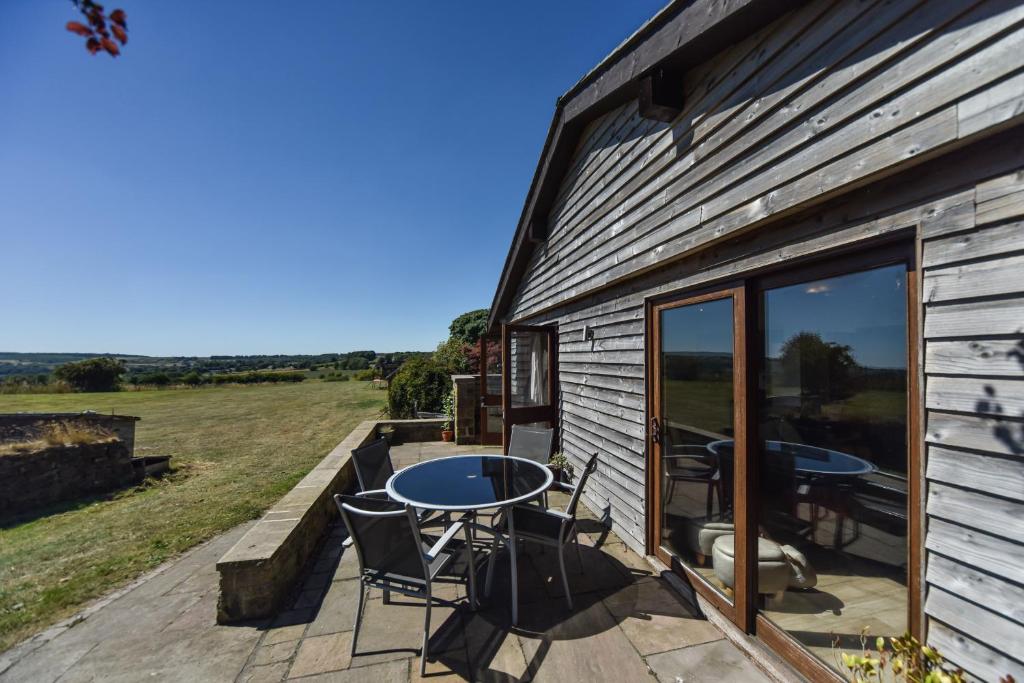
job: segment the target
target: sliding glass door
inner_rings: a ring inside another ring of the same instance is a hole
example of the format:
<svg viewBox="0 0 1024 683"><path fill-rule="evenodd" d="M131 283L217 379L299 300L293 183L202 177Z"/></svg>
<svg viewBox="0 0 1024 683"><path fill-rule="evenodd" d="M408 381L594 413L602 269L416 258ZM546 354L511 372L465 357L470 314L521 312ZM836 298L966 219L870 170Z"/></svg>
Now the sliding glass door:
<svg viewBox="0 0 1024 683"><path fill-rule="evenodd" d="M743 428L737 406L742 404L743 376L742 327L742 290L726 290L657 306L653 313L656 351L652 415L650 431L654 443L652 470L656 475L654 496L656 512L654 531L655 552L665 563L676 564L694 580L699 590L731 614L735 609L737 565L744 559L737 556L735 436Z"/></svg>
<svg viewBox="0 0 1024 683"><path fill-rule="evenodd" d="M832 667L840 651L862 652L861 637L896 636L908 630L908 341L907 268L901 263L857 272L783 284L766 281L760 300L763 329L761 359L763 386L757 407L760 484L759 523L763 534L780 545L791 568L790 580L778 590L760 589L760 614Z"/></svg>
<svg viewBox="0 0 1024 683"><path fill-rule="evenodd" d="M912 256L902 247L752 279L729 288L650 303L649 455L650 544L654 553L690 580L695 589L744 630L755 632L812 678L831 677L842 651L860 650L861 638L918 633L920 555L917 530L919 486L914 432L915 278Z"/></svg>

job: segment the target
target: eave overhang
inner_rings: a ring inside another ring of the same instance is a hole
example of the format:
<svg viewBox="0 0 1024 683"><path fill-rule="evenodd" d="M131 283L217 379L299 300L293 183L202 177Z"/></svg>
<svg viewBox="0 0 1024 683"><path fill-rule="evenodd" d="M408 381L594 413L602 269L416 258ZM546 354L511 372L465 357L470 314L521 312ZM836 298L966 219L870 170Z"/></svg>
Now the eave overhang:
<svg viewBox="0 0 1024 683"><path fill-rule="evenodd" d="M493 333L504 317L534 248L546 238L548 213L584 127L600 115L641 96L642 80L658 73L682 73L748 36L801 3L796 0L677 0L669 4L639 29L557 100L555 111L493 299L487 326Z"/></svg>

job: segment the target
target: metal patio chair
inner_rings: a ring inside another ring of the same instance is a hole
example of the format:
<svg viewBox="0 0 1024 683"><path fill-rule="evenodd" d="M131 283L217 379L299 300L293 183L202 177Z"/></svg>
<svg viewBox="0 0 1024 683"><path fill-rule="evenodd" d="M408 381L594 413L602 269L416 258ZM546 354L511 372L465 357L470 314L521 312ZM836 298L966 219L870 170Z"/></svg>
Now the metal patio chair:
<svg viewBox="0 0 1024 683"><path fill-rule="evenodd" d="M428 650L431 607L434 602L454 606L454 602L433 596L433 583L468 583L470 609L476 609L475 566L468 525L460 521L453 524L430 546L421 535L416 512L413 507L390 500L364 496L335 495L334 499L354 545L359 563L359 597L350 654L355 657L367 589L372 588L382 589L386 605L391 592L425 599L424 633L421 654L421 675L425 675ZM465 552L467 563L467 579L441 575L452 565L457 549L449 549L459 531L464 531L465 540L460 542Z"/></svg>
<svg viewBox="0 0 1024 683"><path fill-rule="evenodd" d="M546 465L549 461L551 455L554 429L548 428L537 428L520 425L512 425L508 455L526 459Z"/></svg>
<svg viewBox="0 0 1024 683"><path fill-rule="evenodd" d="M351 451L351 457L361 492L384 489L387 481L395 472L391 459L389 447L386 439L382 437L374 441Z"/></svg>
<svg viewBox="0 0 1024 683"><path fill-rule="evenodd" d="M513 514L515 540L539 544L556 548L568 607L572 610L572 599L565 567L564 551L570 542L575 544L581 572L583 568L576 524L576 514L579 501L587 481L597 466L598 454L594 453L588 461L575 486L557 481L556 486L570 494L570 501L563 512L534 506L516 505L505 510L495 529L485 586L485 595L489 596L495 563L494 559L500 542L509 543L506 535L508 527L506 515Z"/></svg>

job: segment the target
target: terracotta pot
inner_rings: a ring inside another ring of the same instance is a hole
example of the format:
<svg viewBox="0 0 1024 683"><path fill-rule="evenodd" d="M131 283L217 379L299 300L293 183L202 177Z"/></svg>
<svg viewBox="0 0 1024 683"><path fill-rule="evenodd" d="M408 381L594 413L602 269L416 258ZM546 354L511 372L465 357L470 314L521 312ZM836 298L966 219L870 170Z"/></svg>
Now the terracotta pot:
<svg viewBox="0 0 1024 683"><path fill-rule="evenodd" d="M454 430L442 430L441 434L443 442L452 442L454 438Z"/></svg>

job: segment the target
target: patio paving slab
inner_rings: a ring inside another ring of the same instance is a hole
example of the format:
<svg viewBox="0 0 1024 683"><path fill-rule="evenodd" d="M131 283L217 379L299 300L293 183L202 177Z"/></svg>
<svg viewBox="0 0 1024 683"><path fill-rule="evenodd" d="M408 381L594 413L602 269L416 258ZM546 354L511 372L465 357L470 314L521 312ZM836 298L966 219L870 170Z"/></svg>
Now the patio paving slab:
<svg viewBox="0 0 1024 683"><path fill-rule="evenodd" d="M216 625L217 578L215 563L249 528L245 524L195 549L129 587L88 608L73 627L62 626L0 655L0 681L222 681L311 683L369 681L555 681L653 681L763 681L768 679L715 627L690 609L644 559L629 550L615 534L589 521L580 537L585 571L580 573L574 549L566 556L574 607L571 611L565 603L555 550L526 545L519 554L520 624L510 625L509 562L503 551L496 560L493 595L472 612L461 587L439 586L438 593L456 600L456 607L434 606L426 677L421 680L419 651L424 613L421 602L395 594L391 604L385 604L380 591L369 591L356 656L349 655L359 586L356 553L343 550L344 527L332 526L289 610L259 623L230 626ZM413 462L446 454L482 452L482 447L433 443L395 446L396 462ZM480 538L478 586L482 598L487 538ZM564 506L564 494L551 494L550 506ZM581 516L594 517L581 506Z"/></svg>

